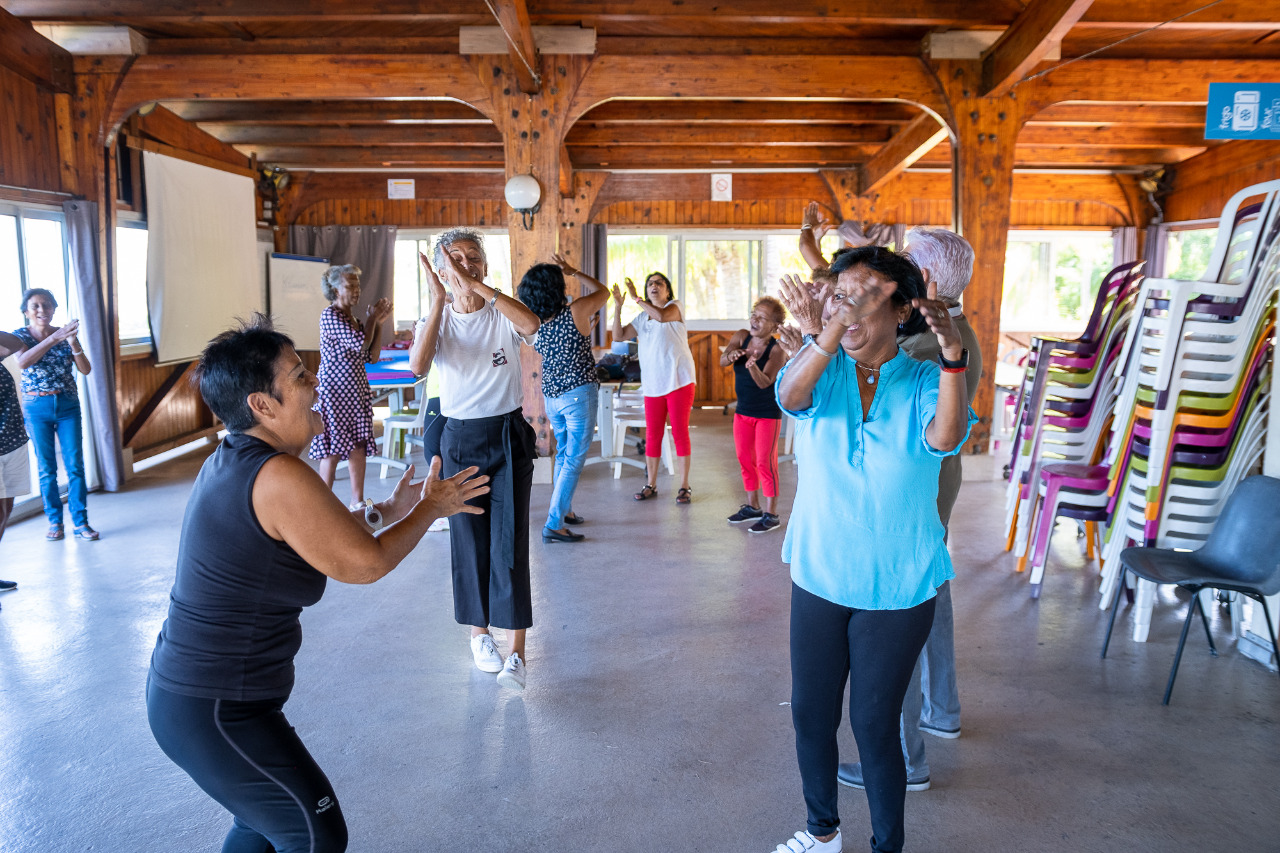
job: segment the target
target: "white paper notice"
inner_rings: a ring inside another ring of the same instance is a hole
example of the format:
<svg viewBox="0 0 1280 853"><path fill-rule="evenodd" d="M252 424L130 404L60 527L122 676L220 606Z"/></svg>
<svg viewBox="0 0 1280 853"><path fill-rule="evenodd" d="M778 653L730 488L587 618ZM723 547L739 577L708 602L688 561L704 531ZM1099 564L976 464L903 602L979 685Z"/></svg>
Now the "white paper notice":
<svg viewBox="0 0 1280 853"><path fill-rule="evenodd" d="M388 179L388 199L411 199L415 198L415 179Z"/></svg>
<svg viewBox="0 0 1280 853"><path fill-rule="evenodd" d="M724 173L726 174L711 174L711 201L732 201L732 174Z"/></svg>

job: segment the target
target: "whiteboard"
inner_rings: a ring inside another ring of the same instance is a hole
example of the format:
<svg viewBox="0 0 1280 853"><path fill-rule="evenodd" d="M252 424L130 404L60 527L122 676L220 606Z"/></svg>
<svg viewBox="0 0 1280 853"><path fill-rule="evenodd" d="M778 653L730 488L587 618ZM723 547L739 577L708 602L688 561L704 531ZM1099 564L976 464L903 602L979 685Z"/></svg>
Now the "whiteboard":
<svg viewBox="0 0 1280 853"><path fill-rule="evenodd" d="M297 350L320 350L319 322L321 313L330 303L322 294L322 277L330 264L329 259L273 253L268 261L268 309L275 323L275 328L291 337Z"/></svg>

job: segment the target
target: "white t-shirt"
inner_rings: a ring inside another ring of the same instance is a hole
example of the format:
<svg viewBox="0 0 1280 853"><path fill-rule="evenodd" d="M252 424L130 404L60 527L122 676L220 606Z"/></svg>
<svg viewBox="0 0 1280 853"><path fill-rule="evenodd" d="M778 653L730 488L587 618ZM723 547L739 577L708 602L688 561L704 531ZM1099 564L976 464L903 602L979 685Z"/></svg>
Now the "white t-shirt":
<svg viewBox="0 0 1280 853"><path fill-rule="evenodd" d="M451 304L444 307L433 368L439 370L441 414L449 418L471 419L502 415L522 405L520 342L532 343L533 337L519 334L510 320L495 308L486 304L480 310L465 314L456 313Z"/></svg>
<svg viewBox="0 0 1280 853"><path fill-rule="evenodd" d="M695 382L696 372L694 360L688 343L686 326L683 321L661 322L652 319L643 310L630 324L636 329L641 370L642 393L646 396L663 396L679 388ZM660 307L679 306L683 315L683 307L677 299Z"/></svg>

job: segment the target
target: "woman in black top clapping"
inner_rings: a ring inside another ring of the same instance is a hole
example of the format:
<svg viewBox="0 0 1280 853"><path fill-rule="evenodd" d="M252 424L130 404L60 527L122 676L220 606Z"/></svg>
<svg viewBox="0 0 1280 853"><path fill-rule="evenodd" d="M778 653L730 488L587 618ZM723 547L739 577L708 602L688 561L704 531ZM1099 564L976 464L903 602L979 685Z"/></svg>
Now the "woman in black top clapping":
<svg viewBox="0 0 1280 853"><path fill-rule="evenodd" d="M767 533L780 525L776 509L778 470L777 444L782 415L775 398L774 385L778 372L788 359L773 335L785 320L785 308L778 299L766 295L755 302L748 329L735 331L721 357L721 366L733 365L737 403L734 425L734 440L747 500L727 521L735 524L753 521L750 533ZM760 505L761 490L764 496L763 511Z"/></svg>

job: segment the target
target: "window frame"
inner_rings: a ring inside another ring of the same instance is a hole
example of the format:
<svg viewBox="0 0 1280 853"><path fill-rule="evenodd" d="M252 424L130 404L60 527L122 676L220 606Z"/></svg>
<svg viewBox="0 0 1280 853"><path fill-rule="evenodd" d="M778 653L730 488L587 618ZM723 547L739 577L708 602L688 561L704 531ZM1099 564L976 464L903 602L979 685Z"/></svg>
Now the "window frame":
<svg viewBox="0 0 1280 853"><path fill-rule="evenodd" d="M116 302L117 306L116 333L119 340L120 354L122 358L149 355L153 348L152 336L124 338L120 334L118 309L119 305L119 277L117 269L113 273L113 281L116 287ZM142 215L134 211L117 210L116 228L127 228L148 231L148 240L149 236L148 223ZM147 318L148 329L150 329L149 304L149 293L148 295ZM118 253L114 254L118 264ZM144 271L144 289L146 275Z"/></svg>

